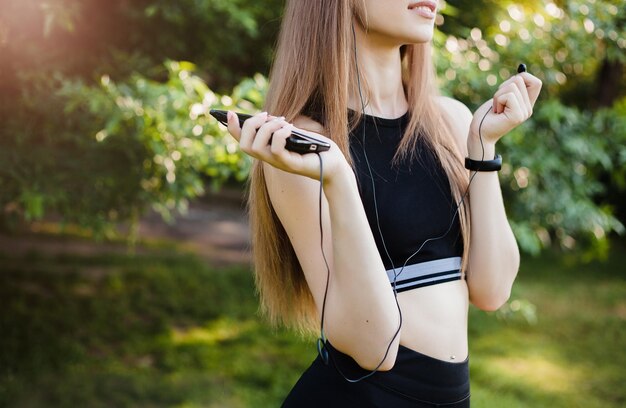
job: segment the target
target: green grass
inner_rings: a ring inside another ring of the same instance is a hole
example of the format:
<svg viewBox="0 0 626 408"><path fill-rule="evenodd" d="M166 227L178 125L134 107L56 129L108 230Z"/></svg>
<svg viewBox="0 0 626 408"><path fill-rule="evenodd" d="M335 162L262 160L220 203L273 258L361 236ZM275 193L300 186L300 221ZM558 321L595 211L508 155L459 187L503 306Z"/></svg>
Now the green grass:
<svg viewBox="0 0 626 408"><path fill-rule="evenodd" d="M512 294L512 299L525 299L536 307L537 323L530 324L519 316L503 321L497 319L498 314L486 314L473 309L470 318L471 366L476 406L493 406L494 397L506 399L508 403L500 406L521 407L621 407L626 406L626 354L624 350L626 343L626 253L623 243L616 245L608 262L579 265L571 260L547 256L537 259L525 260Z"/></svg>
<svg viewBox="0 0 626 408"><path fill-rule="evenodd" d="M283 330L271 329L259 318L251 274L246 268L214 270L188 253L157 256L44 257L31 254L24 259L0 258L0 406L23 407L275 407L315 356L314 343ZM620 407L626 404L626 255L624 243L617 243L608 262L582 265L553 255L524 260L509 305L495 314L472 309L470 313L470 355L473 407Z"/></svg>

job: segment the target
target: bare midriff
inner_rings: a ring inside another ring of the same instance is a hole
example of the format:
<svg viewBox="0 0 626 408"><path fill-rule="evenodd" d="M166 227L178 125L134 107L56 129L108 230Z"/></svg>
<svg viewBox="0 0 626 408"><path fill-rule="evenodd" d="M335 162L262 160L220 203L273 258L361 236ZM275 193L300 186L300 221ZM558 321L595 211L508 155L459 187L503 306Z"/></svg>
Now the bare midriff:
<svg viewBox="0 0 626 408"><path fill-rule="evenodd" d="M449 362L462 362L468 357L467 325L469 301L467 283L463 280L459 280L415 289L397 294L403 317L400 344L408 348L437 359Z"/></svg>

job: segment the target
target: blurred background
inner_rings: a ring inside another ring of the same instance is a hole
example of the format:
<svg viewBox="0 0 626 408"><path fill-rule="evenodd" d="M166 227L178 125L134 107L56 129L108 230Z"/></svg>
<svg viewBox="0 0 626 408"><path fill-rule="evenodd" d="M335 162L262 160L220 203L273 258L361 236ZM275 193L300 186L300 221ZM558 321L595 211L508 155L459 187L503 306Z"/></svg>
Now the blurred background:
<svg viewBox="0 0 626 408"><path fill-rule="evenodd" d="M207 113L212 107L255 113L262 104L284 0L0 0L0 407L276 407L315 356L314 340L268 324L259 316L251 269L244 199L250 160L240 153L234 140ZM506 161L500 176L508 214L523 254L522 267L509 302L495 313L470 310L470 337L473 407L626 407L626 242L623 237L626 214L626 4L621 0L474 0L442 2L435 41L435 59L442 92L463 101L473 110L523 63L545 84L531 120L502 139L499 149Z"/></svg>

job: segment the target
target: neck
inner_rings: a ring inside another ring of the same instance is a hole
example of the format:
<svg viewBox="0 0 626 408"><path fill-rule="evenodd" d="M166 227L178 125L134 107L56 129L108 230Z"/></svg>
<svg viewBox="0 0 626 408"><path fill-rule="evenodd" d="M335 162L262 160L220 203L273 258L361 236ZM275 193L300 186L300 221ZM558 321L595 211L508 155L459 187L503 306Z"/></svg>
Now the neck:
<svg viewBox="0 0 626 408"><path fill-rule="evenodd" d="M361 82L361 89L365 106L365 114L386 118L396 118L408 111L408 104L402 84L402 72L400 50L400 45L392 44L366 33L360 25L355 23L357 60ZM360 97L358 92L349 96L348 104L350 109L361 112L362 108ZM364 84L367 83L369 93L365 93Z"/></svg>

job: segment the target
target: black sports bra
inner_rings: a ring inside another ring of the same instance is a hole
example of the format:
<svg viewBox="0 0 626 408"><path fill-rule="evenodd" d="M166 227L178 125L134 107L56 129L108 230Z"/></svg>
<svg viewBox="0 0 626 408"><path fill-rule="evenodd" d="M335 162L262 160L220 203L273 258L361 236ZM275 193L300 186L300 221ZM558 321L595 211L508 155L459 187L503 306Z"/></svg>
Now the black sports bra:
<svg viewBox="0 0 626 408"><path fill-rule="evenodd" d="M461 256L463 252L463 244L457 216L448 233L442 238L428 241L416 255L415 253L426 240L443 235L448 229L456 210L456 204L452 197L447 177L435 155L427 148L423 139L419 138L416 148L416 157L412 162L393 166L392 160L409 120L408 112L398 119L386 119L365 115L350 135L350 149L362 201L379 251L391 283L396 279L397 292L461 279ZM373 188L366 156L374 179ZM365 127L365 140L363 144L363 131ZM380 220L377 224L376 212Z"/></svg>

